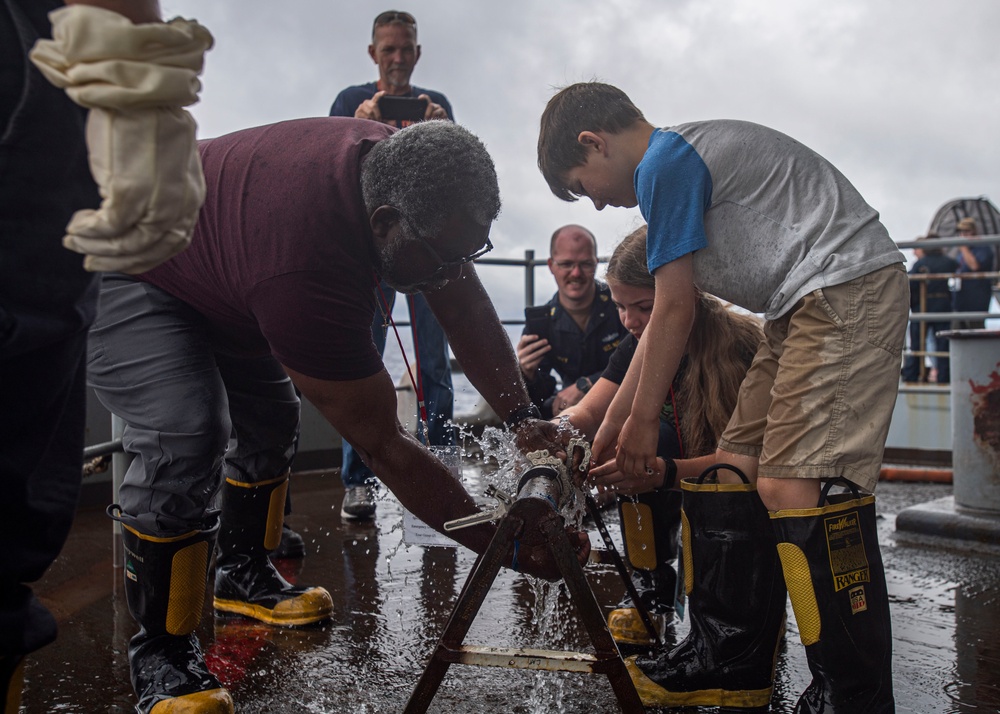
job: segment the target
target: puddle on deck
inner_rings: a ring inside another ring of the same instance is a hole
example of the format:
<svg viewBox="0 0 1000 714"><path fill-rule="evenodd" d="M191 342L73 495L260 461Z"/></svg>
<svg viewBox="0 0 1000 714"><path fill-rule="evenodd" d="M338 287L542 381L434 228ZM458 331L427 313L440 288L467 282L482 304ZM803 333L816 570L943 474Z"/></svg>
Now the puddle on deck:
<svg viewBox="0 0 1000 714"><path fill-rule="evenodd" d="M268 714L312 712L374 714L402 711L424 667L475 558L468 550L401 546L400 509L392 498L381 498L376 522L369 526L340 523L339 511L342 489L336 473L295 475L292 481L294 512L288 522L307 539L307 558L281 564L287 578L328 588L336 605L333 619L322 627L282 630L239 619L215 619L207 606L199 633L213 667L232 692L238 712ZM949 495L950 486L888 482L879 485L880 532L892 606L894 638L894 675L897 711L923 714L998 712L1000 703L1000 558L897 544L893 537L895 514L907 506ZM68 546L36 590L58 615L60 639L28 659L23 713L134 712L126 654L127 641L136 628L126 608L119 569L113 569L111 524L99 508L81 510ZM539 714L618 711L607 677L452 665L428 711ZM557 604L555 615L540 623L534 618L535 591L525 577L503 570L470 631L466 644L581 650L589 640L564 595ZM797 695L809 681L804 655L789 607L789 634L779 658L772 712L792 712ZM609 610L619 601L624 589L613 567L589 565L587 574L599 602ZM466 462L466 486L476 494L484 489L476 463ZM687 633L684 621L676 627L678 638ZM602 545L596 530L590 534L595 547ZM616 518L604 511L609 527Z"/></svg>

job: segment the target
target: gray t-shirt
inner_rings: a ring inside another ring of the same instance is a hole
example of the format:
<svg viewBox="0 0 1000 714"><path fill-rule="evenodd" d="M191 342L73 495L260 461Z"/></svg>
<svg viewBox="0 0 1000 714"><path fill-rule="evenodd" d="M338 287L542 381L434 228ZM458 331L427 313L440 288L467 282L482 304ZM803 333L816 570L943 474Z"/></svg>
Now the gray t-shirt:
<svg viewBox="0 0 1000 714"><path fill-rule="evenodd" d="M771 319L780 317L802 297L815 289L840 284L905 259L882 226L878 214L830 162L795 140L773 129L744 121L718 120L694 122L654 131L634 179L640 209L648 224L647 254L649 271L693 252L694 281L700 289Z"/></svg>

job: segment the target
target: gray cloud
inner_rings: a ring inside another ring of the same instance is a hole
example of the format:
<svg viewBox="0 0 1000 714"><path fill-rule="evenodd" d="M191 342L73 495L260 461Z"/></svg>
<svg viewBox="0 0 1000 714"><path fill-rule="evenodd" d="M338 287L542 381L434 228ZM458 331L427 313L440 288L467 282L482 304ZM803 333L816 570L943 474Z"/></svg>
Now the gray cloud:
<svg viewBox="0 0 1000 714"><path fill-rule="evenodd" d="M878 210L894 238L908 241L924 231L938 206L953 197L984 194L999 198L997 120L1000 110L1000 59L995 47L1000 5L992 0L841 0L762 0L753 4L731 0L552 0L544 2L461 3L429 0L405 8L416 14L423 54L413 80L448 94L459 120L482 137L496 159L505 206L494 232L496 255L514 258L530 247L544 255L551 230L566 222L582 223L596 231L603 254L641 220L635 210L609 209L598 214L589 203L564 204L550 194L534 165L538 116L554 88L593 77L622 87L654 124L667 125L696 119L737 118L760 122L790 134L832 160ZM165 14L196 17L212 30L218 42L208 58L201 103L193 109L204 137L293 117L324 115L342 87L374 79L377 73L366 53L372 18L388 6L365 1L345 4L319 0L295 0L281 4L256 0L161 0ZM481 271L503 318L520 314L521 286L492 271ZM546 273L538 271L539 298L553 291Z"/></svg>

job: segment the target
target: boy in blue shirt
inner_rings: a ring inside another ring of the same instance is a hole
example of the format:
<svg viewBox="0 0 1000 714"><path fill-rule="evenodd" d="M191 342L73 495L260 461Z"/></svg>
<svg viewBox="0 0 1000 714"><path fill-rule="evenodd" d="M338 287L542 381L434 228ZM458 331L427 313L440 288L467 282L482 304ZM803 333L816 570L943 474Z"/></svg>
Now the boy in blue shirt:
<svg viewBox="0 0 1000 714"><path fill-rule="evenodd" d="M680 484L685 496L685 560L692 566L685 585L690 598L691 635L668 654L630 661L630 671L645 705L765 707L771 696L775 650L783 624L786 583L813 677L796 712L893 712L889 608L875 525L874 490L895 399L908 309L908 288L901 255L874 211L835 167L811 150L776 130L742 121L701 121L657 130L616 87L593 82L573 85L553 96L543 113L538 144L539 166L552 191L564 201L587 196L597 208L638 206L648 225L647 261L657 289L652 316L632 365L594 441L594 454L616 455L616 466L591 472L597 486L632 494ZM676 372L693 319L696 287L765 317L765 338L741 387L738 404L713 456L658 464L655 452L659 409ZM833 479L849 484L850 493L827 495ZM710 465L732 465L715 470L713 479L699 477Z"/></svg>

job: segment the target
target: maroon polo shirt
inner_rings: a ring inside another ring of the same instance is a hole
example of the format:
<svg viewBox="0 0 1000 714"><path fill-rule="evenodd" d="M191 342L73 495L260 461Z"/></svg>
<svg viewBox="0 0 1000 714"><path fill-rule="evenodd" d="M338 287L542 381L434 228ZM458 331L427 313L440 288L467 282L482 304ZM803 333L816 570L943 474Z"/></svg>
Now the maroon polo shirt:
<svg viewBox="0 0 1000 714"><path fill-rule="evenodd" d="M190 305L210 322L220 350L242 356L272 355L284 365L313 378L333 380L360 379L376 373L383 364L370 336L375 306L371 232L360 192L360 164L373 144L395 131L379 123L346 118L309 118L254 128L199 142L208 192L189 249L140 277Z"/></svg>

